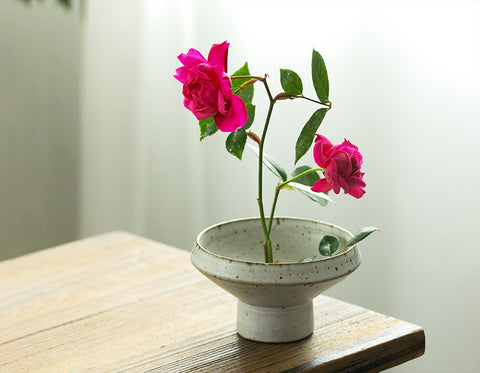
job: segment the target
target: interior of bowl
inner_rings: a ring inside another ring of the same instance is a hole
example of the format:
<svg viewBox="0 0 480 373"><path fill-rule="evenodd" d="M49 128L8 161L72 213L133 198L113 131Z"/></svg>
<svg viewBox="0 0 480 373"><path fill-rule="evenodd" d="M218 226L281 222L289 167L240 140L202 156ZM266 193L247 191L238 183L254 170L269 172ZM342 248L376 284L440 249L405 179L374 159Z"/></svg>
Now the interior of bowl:
<svg viewBox="0 0 480 373"><path fill-rule="evenodd" d="M319 241L326 235L332 235L338 237L341 248L352 236L349 232L337 226L322 222L306 219L283 217L278 217L273 220L271 236L274 262L287 263L296 263L307 257L319 260L328 258L321 255L318 250ZM231 221L215 225L202 232L198 238L198 244L207 251L220 256L233 259L254 262L264 262L264 250L263 246L264 236L261 224L258 218Z"/></svg>

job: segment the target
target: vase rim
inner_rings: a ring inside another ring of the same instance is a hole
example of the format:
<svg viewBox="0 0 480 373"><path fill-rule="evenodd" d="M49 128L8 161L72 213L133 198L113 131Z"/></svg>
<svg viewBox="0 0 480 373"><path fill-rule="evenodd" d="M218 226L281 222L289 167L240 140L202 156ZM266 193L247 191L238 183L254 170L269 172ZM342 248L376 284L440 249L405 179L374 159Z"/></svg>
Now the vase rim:
<svg viewBox="0 0 480 373"><path fill-rule="evenodd" d="M197 236L196 241L196 246L207 253L220 259L227 260L231 262L239 262L252 265L269 266L273 266L277 267L288 266L302 265L314 263L321 263L349 255L352 251L358 249L356 244L350 247L340 254L329 257L323 257L309 261L302 262L298 261L287 262L267 263L263 261L256 261L241 259L231 258L227 256L221 255L208 250L200 244L200 238L207 232L218 227L238 222L260 220L260 217L247 217L243 218L231 219L211 225L202 230ZM288 216L276 216L272 219L281 219L295 221L307 221L320 224L343 232L352 237L353 237L352 233L346 229L340 226L327 222L309 218ZM266 221L270 220L266 217Z"/></svg>

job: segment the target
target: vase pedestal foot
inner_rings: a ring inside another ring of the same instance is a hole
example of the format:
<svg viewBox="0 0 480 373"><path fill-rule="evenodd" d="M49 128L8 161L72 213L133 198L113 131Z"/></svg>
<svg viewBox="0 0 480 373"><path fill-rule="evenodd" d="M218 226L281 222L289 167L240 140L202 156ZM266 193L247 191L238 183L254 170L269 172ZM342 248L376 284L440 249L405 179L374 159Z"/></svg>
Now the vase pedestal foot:
<svg viewBox="0 0 480 373"><path fill-rule="evenodd" d="M238 301L237 314L237 331L239 335L247 339L262 342L270 343L291 342L303 339L309 336L313 333L314 321L313 302L311 301L301 305L278 307L270 307L254 306Z"/></svg>

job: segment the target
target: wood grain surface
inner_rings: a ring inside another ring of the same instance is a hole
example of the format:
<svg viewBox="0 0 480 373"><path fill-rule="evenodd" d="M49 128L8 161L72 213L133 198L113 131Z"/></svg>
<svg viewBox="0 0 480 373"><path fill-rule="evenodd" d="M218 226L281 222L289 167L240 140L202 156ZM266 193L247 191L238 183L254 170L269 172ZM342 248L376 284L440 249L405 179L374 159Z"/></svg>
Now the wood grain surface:
<svg viewBox="0 0 480 373"><path fill-rule="evenodd" d="M263 344L242 339L235 332L236 302L234 298L204 278L190 263L188 253L165 245L123 232L114 232L63 245L0 263L0 372L291 372L352 372L379 371L422 355L425 347L424 331L418 326L325 296L315 299L315 330L313 336L298 342L286 344Z"/></svg>

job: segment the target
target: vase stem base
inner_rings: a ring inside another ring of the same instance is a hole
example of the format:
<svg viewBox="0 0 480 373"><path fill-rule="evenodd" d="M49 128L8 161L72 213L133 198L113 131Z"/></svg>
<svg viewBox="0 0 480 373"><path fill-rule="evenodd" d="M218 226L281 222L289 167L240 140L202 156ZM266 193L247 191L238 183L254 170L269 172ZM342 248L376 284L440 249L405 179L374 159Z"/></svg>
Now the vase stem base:
<svg viewBox="0 0 480 373"><path fill-rule="evenodd" d="M254 306L238 301L237 314L237 331L239 335L247 339L261 342L272 343L291 342L300 340L309 336L313 333L314 323L313 302L311 301L301 305L278 307L270 307Z"/></svg>

